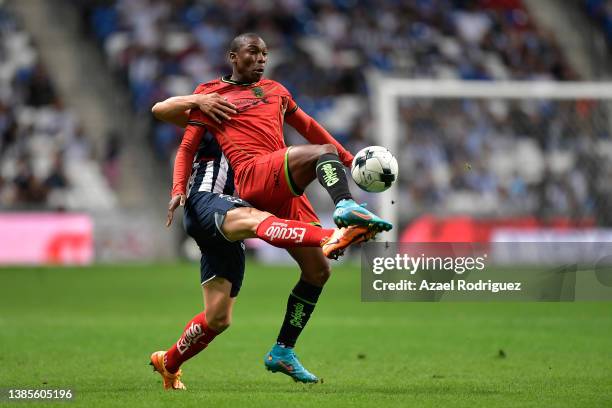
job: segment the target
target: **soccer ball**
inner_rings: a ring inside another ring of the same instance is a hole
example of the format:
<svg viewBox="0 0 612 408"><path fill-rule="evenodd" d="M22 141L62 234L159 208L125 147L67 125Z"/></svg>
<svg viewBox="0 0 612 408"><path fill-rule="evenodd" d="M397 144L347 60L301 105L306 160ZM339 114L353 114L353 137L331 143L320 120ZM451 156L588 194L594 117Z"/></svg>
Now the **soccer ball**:
<svg viewBox="0 0 612 408"><path fill-rule="evenodd" d="M396 159L388 149L380 146L370 146L360 150L355 156L351 168L351 174L356 184L365 191L372 192L381 192L386 190L397 180L398 174L398 164Z"/></svg>

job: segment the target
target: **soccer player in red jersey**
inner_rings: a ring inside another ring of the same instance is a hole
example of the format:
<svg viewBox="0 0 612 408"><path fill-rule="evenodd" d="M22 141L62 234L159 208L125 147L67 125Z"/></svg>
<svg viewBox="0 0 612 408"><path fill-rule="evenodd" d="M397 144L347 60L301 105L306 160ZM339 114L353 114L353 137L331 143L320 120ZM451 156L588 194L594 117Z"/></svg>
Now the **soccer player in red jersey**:
<svg viewBox="0 0 612 408"><path fill-rule="evenodd" d="M334 220L338 225L362 225L377 231L390 229L392 225L353 202L343 165L350 166L353 156L313 119L299 108L288 91L277 82L262 77L267 60L267 48L263 40L255 34L248 33L237 36L230 45L229 57L233 70L232 74L198 86L195 94L217 94L237 107L238 113L220 123L209 118L193 106L193 100L186 96L179 100L173 98L156 105L153 110L157 117L186 127L176 158L172 195L176 197L184 194L195 150L203 136L208 132L215 137L236 174L235 181L239 196L259 208L280 217L318 224L319 220L303 192L307 185L316 178L328 192L336 205ZM301 277L289 297L284 321L275 345L265 358L265 366L273 372L280 371L301 382L315 382L319 379L303 367L293 352L294 345L312 313L324 285L330 275L330 267L320 248L288 248L289 252L301 268ZM288 147L284 143L282 129L285 121L313 144Z"/></svg>

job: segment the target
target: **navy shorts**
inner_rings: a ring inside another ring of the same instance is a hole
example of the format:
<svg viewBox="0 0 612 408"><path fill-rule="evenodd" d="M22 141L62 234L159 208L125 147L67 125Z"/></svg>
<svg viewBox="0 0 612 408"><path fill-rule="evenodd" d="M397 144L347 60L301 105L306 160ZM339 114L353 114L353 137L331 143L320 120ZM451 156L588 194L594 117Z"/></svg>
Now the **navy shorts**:
<svg viewBox="0 0 612 408"><path fill-rule="evenodd" d="M228 211L238 207L252 207L249 203L236 197L208 192L198 192L188 197L184 211L184 226L188 235L195 239L201 251L200 272L202 285L216 277L222 277L231 282L232 286L230 296L235 298L238 294L244 277L245 263L245 247L243 241L232 242L226 239L221 230L221 226Z"/></svg>

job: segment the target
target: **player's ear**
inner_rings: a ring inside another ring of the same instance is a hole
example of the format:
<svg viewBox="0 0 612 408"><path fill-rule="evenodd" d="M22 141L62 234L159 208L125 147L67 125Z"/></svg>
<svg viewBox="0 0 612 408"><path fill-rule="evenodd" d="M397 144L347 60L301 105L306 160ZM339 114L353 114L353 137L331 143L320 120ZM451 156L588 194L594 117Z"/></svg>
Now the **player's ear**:
<svg viewBox="0 0 612 408"><path fill-rule="evenodd" d="M228 59L230 63L234 63L236 61L237 55L235 52L231 51L228 54Z"/></svg>

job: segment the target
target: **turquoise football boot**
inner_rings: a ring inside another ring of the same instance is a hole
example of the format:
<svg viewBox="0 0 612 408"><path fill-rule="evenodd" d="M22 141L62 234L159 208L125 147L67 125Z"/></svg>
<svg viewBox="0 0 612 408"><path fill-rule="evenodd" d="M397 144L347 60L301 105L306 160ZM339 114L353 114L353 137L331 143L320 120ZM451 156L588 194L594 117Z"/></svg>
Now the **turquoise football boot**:
<svg viewBox="0 0 612 408"><path fill-rule="evenodd" d="M276 344L268 354L264 357L264 363L267 370L273 372L281 372L291 377L295 382L310 383L315 383L319 382L319 378L305 369L298 359L293 350L293 348L287 348Z"/></svg>
<svg viewBox="0 0 612 408"><path fill-rule="evenodd" d="M365 204L360 205L351 199L344 199L339 201L333 214L333 219L338 227L344 227L352 225L364 226L377 231L388 231L392 229L392 224L382 219L365 208Z"/></svg>

